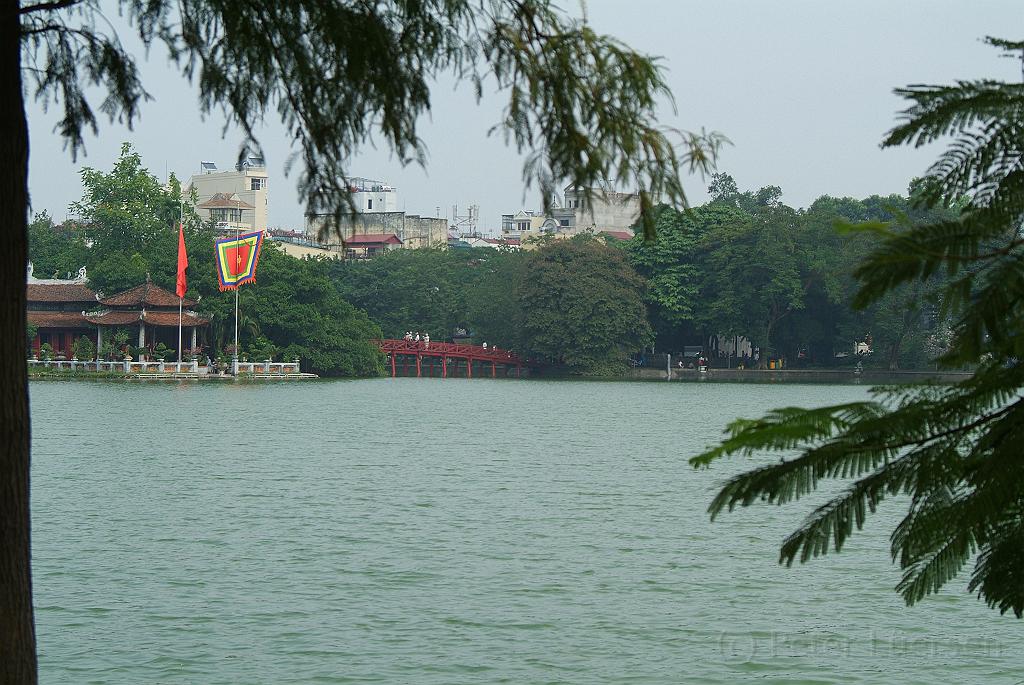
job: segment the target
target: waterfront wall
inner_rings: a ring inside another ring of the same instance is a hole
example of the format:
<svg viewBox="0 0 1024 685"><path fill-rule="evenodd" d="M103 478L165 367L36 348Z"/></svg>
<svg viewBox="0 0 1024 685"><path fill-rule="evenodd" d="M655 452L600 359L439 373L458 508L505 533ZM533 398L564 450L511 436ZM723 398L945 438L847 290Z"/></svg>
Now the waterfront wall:
<svg viewBox="0 0 1024 685"><path fill-rule="evenodd" d="M708 380L742 382L796 382L819 383L857 383L871 385L933 381L945 383L955 383L970 377L968 372L864 370L859 374L852 370L812 369L792 369L770 370L744 369L722 369L712 368L703 373L693 369L682 369L674 368L671 373L671 380L688 381ZM627 377L641 379L666 380L666 369L639 368L630 370Z"/></svg>

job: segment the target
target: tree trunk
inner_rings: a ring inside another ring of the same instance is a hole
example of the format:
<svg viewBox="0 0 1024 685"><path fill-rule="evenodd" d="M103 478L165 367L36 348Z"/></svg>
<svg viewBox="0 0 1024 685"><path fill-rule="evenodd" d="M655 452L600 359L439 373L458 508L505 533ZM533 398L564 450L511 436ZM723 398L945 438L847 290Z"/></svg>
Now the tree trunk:
<svg viewBox="0 0 1024 685"><path fill-rule="evenodd" d="M27 380L25 315L27 244L27 182L28 136L21 82L19 1L0 0L0 294L0 458L0 685L22 685L36 683L37 676L30 568L29 468L30 434Z"/></svg>

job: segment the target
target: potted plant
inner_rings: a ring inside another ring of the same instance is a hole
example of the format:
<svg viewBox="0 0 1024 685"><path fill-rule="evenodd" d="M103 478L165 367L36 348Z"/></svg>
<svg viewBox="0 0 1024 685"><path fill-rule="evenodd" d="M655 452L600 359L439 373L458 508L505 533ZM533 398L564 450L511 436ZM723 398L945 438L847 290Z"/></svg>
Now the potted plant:
<svg viewBox="0 0 1024 685"><path fill-rule="evenodd" d="M53 351L52 346L48 343L44 343L40 346L39 353L39 358L45 362L50 361L53 357Z"/></svg>
<svg viewBox="0 0 1024 685"><path fill-rule="evenodd" d="M176 350L168 348L163 342L157 344L153 351L154 356L157 360L161 360L165 362L172 362L176 361Z"/></svg>
<svg viewBox="0 0 1024 685"><path fill-rule="evenodd" d="M73 351L73 359L87 361L96 357L96 348L91 339L84 335L74 342L72 349Z"/></svg>

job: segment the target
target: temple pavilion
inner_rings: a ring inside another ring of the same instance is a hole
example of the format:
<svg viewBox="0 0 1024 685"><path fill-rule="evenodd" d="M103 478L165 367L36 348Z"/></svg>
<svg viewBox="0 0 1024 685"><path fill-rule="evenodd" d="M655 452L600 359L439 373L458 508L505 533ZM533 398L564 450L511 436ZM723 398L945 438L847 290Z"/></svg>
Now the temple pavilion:
<svg viewBox="0 0 1024 685"><path fill-rule="evenodd" d="M71 359L73 341L84 335L96 342L97 329L85 320L84 312L97 306L97 294L88 287L84 268L80 270L76 278L62 279L38 279L33 277L32 266L30 262L26 289L27 303L27 322L37 327L37 333L31 344L33 355L38 356L42 344L49 344L55 355Z"/></svg>
<svg viewBox="0 0 1024 685"><path fill-rule="evenodd" d="M179 299L177 295L152 283L148 275L146 282L129 290L105 298L87 287L84 268L77 279L67 280L50 279L42 280L32 278L30 269L27 287L27 321L38 328L31 350L37 354L42 343L49 343L57 356L71 357L72 342L84 334L94 342L98 351L117 329L124 329L137 338L137 347L152 349L161 342L171 349L178 349ZM210 319L192 310L198 303L189 299L182 300L182 343L186 349L196 349L198 345L198 331L208 326Z"/></svg>
<svg viewBox="0 0 1024 685"><path fill-rule="evenodd" d="M102 348L104 330L111 332L118 328L137 329L138 340L137 347L147 347L151 349L161 341L172 350L177 348L177 338L179 297L175 294L152 283L147 273L147 282L129 290L98 300L104 309L86 314L85 320L97 327L97 348ZM186 298L182 303L182 341L190 350L197 347L198 329L209 324L211 320L198 314L191 309L196 306L197 302Z"/></svg>

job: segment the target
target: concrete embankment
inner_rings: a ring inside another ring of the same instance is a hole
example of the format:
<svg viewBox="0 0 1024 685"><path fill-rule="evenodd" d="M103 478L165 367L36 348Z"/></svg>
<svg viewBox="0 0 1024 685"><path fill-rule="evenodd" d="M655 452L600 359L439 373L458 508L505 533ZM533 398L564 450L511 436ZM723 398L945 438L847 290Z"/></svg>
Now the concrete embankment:
<svg viewBox="0 0 1024 685"><path fill-rule="evenodd" d="M740 382L752 383L773 382L852 384L878 385L932 381L944 383L955 383L970 377L969 372L927 371L906 371L864 370L858 373L851 369L780 369L774 370L709 368L705 373L694 369L672 369L670 379L665 369L641 368L629 371L630 378L657 380L690 381Z"/></svg>

